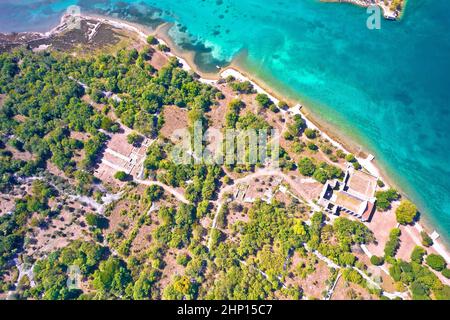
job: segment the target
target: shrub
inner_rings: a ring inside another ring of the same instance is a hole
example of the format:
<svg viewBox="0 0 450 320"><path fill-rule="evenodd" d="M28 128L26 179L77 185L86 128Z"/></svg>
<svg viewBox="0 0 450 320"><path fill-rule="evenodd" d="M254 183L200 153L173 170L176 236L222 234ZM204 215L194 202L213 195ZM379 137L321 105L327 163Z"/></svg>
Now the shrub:
<svg viewBox="0 0 450 320"><path fill-rule="evenodd" d="M403 200L405 201L402 201L399 207L397 208L396 213L397 222L401 224L408 224L412 223L417 215L417 207L411 202L407 200Z"/></svg>
<svg viewBox="0 0 450 320"><path fill-rule="evenodd" d="M332 162L336 162L334 163L338 162L338 159L335 155L331 154L330 156L329 154L329 158Z"/></svg>
<svg viewBox="0 0 450 320"><path fill-rule="evenodd" d="M222 100L226 97L225 96L222 92L218 91L215 95L216 99L221 100Z"/></svg>
<svg viewBox="0 0 450 320"><path fill-rule="evenodd" d="M269 106L269 110L275 113L278 113L279 111L278 107L274 104L273 103Z"/></svg>
<svg viewBox="0 0 450 320"><path fill-rule="evenodd" d="M170 49L167 45L163 44L158 44L157 48L159 48L157 49L163 52L169 52L170 50Z"/></svg>
<svg viewBox="0 0 450 320"><path fill-rule="evenodd" d="M437 271L441 271L445 269L446 265L446 261L445 260L442 256L435 254L429 254L426 259L426 263L433 269Z"/></svg>
<svg viewBox="0 0 450 320"><path fill-rule="evenodd" d="M235 81L236 80L234 76L230 75L229 76L228 75L226 79L225 77L225 82L230 83Z"/></svg>
<svg viewBox="0 0 450 320"><path fill-rule="evenodd" d="M128 143L134 145L132 146L137 146L142 143L142 142L144 139L142 136L134 132L133 132L128 135L127 136L127 141Z"/></svg>
<svg viewBox="0 0 450 320"><path fill-rule="evenodd" d="M190 258L188 254L184 253L180 253L177 257L176 260L179 265L186 266L190 260Z"/></svg>
<svg viewBox="0 0 450 320"><path fill-rule="evenodd" d="M411 260L417 263L421 264L423 261L423 257L425 256L426 252L427 251L423 248L419 246L416 246L411 254Z"/></svg>
<svg viewBox="0 0 450 320"><path fill-rule="evenodd" d="M389 240L386 242L384 251L385 255L385 258L390 257L394 257L400 245L400 241L399 236L400 238L401 233L400 229L396 228L395 228L393 229L392 229L389 236Z"/></svg>
<svg viewBox="0 0 450 320"><path fill-rule="evenodd" d="M379 179L378 178L377 183L378 187L383 188L385 185L383 181Z"/></svg>
<svg viewBox="0 0 450 320"><path fill-rule="evenodd" d="M325 143L320 145L320 149L327 155L331 155L333 151L331 147Z"/></svg>
<svg viewBox="0 0 450 320"><path fill-rule="evenodd" d="M340 265L347 266L352 266L355 264L356 258L354 255L348 252L343 252L345 253L341 253L338 258L339 262Z"/></svg>
<svg viewBox="0 0 450 320"><path fill-rule="evenodd" d="M384 257L381 257L373 255L370 259L371 263L376 266L379 266L384 264Z"/></svg>
<svg viewBox="0 0 450 320"><path fill-rule="evenodd" d="M227 174L225 177L224 175L223 182L223 183L227 185L230 184L231 180L231 179Z"/></svg>
<svg viewBox="0 0 450 320"><path fill-rule="evenodd" d="M292 150L293 152L298 154L302 152L303 152L304 148L304 146L301 142L295 141L292 145Z"/></svg>
<svg viewBox="0 0 450 320"><path fill-rule="evenodd" d="M377 200L377 208L383 211L384 211L388 210L391 206L391 202L397 200L400 196L396 190L391 188L389 190L385 191L379 191L375 193L375 196Z"/></svg>
<svg viewBox="0 0 450 320"><path fill-rule="evenodd" d="M150 185L146 190L146 194L147 198L151 201L156 201L160 199L163 194L163 190L160 186L156 185Z"/></svg>
<svg viewBox="0 0 450 320"><path fill-rule="evenodd" d="M294 136L290 133L292 132L286 131L283 136L285 138L283 139L289 140L293 140L294 138Z"/></svg>
<svg viewBox="0 0 450 320"><path fill-rule="evenodd" d="M152 35L149 35L147 38L147 43L151 45L153 45L158 44L158 40Z"/></svg>
<svg viewBox="0 0 450 320"><path fill-rule="evenodd" d="M238 81L236 82L232 82L230 83L230 87L235 91L242 94L250 94L255 92L254 88L251 82L247 81L240 82Z"/></svg>
<svg viewBox="0 0 450 320"><path fill-rule="evenodd" d="M90 226L96 226L97 222L97 215L96 215L92 213L88 213L87 215L86 213L86 223Z"/></svg>
<svg viewBox="0 0 450 320"><path fill-rule="evenodd" d="M257 94L255 99L260 107L265 108L269 107L272 103L272 102L268 96L266 94L260 93L261 94Z"/></svg>
<svg viewBox="0 0 450 320"><path fill-rule="evenodd" d="M312 176L314 173L316 169L316 167L312 160L309 158L305 157L301 159L298 164L298 168L300 173L305 176Z"/></svg>
<svg viewBox="0 0 450 320"><path fill-rule="evenodd" d="M128 175L123 171L117 171L114 176L114 178L115 178L121 181L126 181L128 179Z"/></svg>
<svg viewBox="0 0 450 320"><path fill-rule="evenodd" d="M321 168L326 172L327 176L328 179L332 179L341 178L343 175L343 171L339 168L337 166L331 165L325 162L323 162L320 164L320 168Z"/></svg>
<svg viewBox="0 0 450 320"><path fill-rule="evenodd" d="M357 284L361 285L361 286L365 285L365 281L363 277L355 270L346 268L343 272L343 278L347 281Z"/></svg>
<svg viewBox="0 0 450 320"><path fill-rule="evenodd" d="M450 269L447 268L442 271L442 276L443 274L446 278L450 279Z"/></svg>
<svg viewBox="0 0 450 320"><path fill-rule="evenodd" d="M350 153L349 155L348 153L345 157L345 160L348 162L356 162L356 159L354 155Z"/></svg>
<svg viewBox="0 0 450 320"><path fill-rule="evenodd" d="M339 148L336 152L337 157L340 157L338 158L344 159L345 157L345 152L340 149Z"/></svg>
<svg viewBox="0 0 450 320"><path fill-rule="evenodd" d="M284 101L279 101L278 106L280 109L285 110L289 109L289 105Z"/></svg>
<svg viewBox="0 0 450 320"><path fill-rule="evenodd" d="M310 139L315 139L317 136L316 131L314 129L308 128L304 130L304 132L307 138Z"/></svg>
<svg viewBox="0 0 450 320"><path fill-rule="evenodd" d="M313 175L313 178L319 182L323 184L328 180L327 174L324 169L320 168L316 169Z"/></svg>
<svg viewBox="0 0 450 320"><path fill-rule="evenodd" d="M101 90L94 88L90 90L90 96L94 102L99 103L100 103L102 98L104 97L104 93Z"/></svg>
<svg viewBox="0 0 450 320"><path fill-rule="evenodd" d="M310 142L307 144L308 149L312 150L313 151L319 150L318 149L317 145L313 144L315 143Z"/></svg>
<svg viewBox="0 0 450 320"><path fill-rule="evenodd" d="M105 218L100 216L93 213L87 213L86 216L86 223L90 226L92 226L100 228L100 229L104 229L108 228L108 220Z"/></svg>
<svg viewBox="0 0 450 320"><path fill-rule="evenodd" d="M437 289L433 291L436 299L439 300L446 300L446 301L450 300L450 286L446 285L444 285L441 289Z"/></svg>
<svg viewBox="0 0 450 320"><path fill-rule="evenodd" d="M433 241L429 235L424 231L421 231L422 243L425 247L429 247L433 245Z"/></svg>
<svg viewBox="0 0 450 320"><path fill-rule="evenodd" d="M355 168L353 169L360 170L362 167L359 162L356 161L352 163L352 166Z"/></svg>

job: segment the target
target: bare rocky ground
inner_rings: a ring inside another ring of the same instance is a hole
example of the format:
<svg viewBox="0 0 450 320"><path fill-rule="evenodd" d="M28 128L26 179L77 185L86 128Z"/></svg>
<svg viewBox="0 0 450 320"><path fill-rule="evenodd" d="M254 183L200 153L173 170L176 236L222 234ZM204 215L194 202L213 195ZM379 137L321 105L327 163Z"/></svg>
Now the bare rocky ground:
<svg viewBox="0 0 450 320"><path fill-rule="evenodd" d="M31 33L26 33L0 34L0 52L8 51L16 47L25 45L32 50L39 51L49 48L53 50L65 52L72 52L79 55L92 54L99 50L104 52L109 50L115 51L117 46L127 47L130 44L138 45L137 36L124 30L120 30L110 25L99 22L95 20L83 19L79 23L80 28L73 28L64 23L59 26L49 34Z"/></svg>

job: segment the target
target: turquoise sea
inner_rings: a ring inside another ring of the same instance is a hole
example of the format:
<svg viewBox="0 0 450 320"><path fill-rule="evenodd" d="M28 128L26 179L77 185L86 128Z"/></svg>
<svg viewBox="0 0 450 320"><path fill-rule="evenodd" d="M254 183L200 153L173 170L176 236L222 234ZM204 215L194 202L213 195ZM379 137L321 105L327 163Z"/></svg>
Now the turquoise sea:
<svg viewBox="0 0 450 320"><path fill-rule="evenodd" d="M61 12L73 3L79 5L82 11L95 11L137 21L153 26L163 21L176 22L170 34L181 47L197 52L195 62L206 71L214 71L217 65L225 65L237 56L245 68L281 92L304 103L318 116L336 127L344 134L350 136L364 149L374 154L382 167L411 199L417 203L427 221L431 221L444 238L450 239L450 14L450 2L446 0L409 0L404 17L400 22L382 21L380 30L369 30L366 26L367 13L365 9L346 4L322 3L316 0L178 0L143 1L39 0L18 1L0 0L0 32L21 31L44 31L58 23Z"/></svg>

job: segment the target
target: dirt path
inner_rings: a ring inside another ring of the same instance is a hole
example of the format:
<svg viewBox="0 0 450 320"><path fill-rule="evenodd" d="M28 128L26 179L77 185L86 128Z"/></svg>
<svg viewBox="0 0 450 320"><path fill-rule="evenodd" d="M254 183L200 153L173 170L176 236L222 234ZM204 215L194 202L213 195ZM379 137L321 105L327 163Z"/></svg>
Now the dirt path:
<svg viewBox="0 0 450 320"><path fill-rule="evenodd" d="M331 286L327 293L327 294L324 300L330 300L333 294L339 280L342 274L343 273L339 273L334 282Z"/></svg>
<svg viewBox="0 0 450 320"><path fill-rule="evenodd" d="M178 200L183 203L187 204L191 203L185 198L185 196L179 192L174 188L164 184L158 181L151 181L136 179L134 179L135 182L144 185L149 186L156 185L161 187L167 192L171 194Z"/></svg>
<svg viewBox="0 0 450 320"><path fill-rule="evenodd" d="M208 248L211 249L211 234L212 230L216 228L218 214L223 206L224 200L223 198L225 194L232 192L239 184L248 183L255 179L260 177L271 176L279 177L286 181L301 197L295 195L290 192L291 195L300 200L306 203L312 207L316 209L318 206L311 201L306 201L307 196L299 185L299 183L295 181L287 175L278 169L270 168L264 168L257 171L242 178L235 179L231 185L228 185L222 188L219 193L216 201L213 201L217 206L216 212L213 220L210 234L208 242Z"/></svg>

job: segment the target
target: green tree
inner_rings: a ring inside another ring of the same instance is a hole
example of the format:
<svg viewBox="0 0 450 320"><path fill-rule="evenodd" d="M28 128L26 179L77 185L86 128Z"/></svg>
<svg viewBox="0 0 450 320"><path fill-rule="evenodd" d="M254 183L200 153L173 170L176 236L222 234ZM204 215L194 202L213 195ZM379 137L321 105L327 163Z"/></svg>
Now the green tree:
<svg viewBox="0 0 450 320"><path fill-rule="evenodd" d="M146 40L149 45L153 45L158 44L158 42L156 38L152 35L149 35Z"/></svg>
<svg viewBox="0 0 450 320"><path fill-rule="evenodd" d="M445 269L446 265L446 261L445 260L442 256L435 254L431 254L426 257L426 263L433 269L437 271L441 271Z"/></svg>
<svg viewBox="0 0 450 320"><path fill-rule="evenodd" d="M97 226L98 218L96 214L92 213L87 213L85 219L86 217L86 221L89 226Z"/></svg>
<svg viewBox="0 0 450 320"><path fill-rule="evenodd" d="M163 298L168 300L172 300L193 299L197 292L197 284L190 279L189 277L185 276L175 276L175 279L173 283L168 285L164 290L163 294Z"/></svg>
<svg viewBox="0 0 450 320"><path fill-rule="evenodd" d="M384 211L388 210L391 206L391 202L399 199L400 195L399 196L398 192L394 189L391 188L386 191L378 191L374 194L377 200L376 204L378 209L382 211Z"/></svg>
<svg viewBox="0 0 450 320"><path fill-rule="evenodd" d="M385 257L391 257L391 258L395 257L397 251L400 245L400 242L401 230L397 228L393 228L395 229L392 229L389 235L389 239L386 243L384 249Z"/></svg>
<svg viewBox="0 0 450 320"><path fill-rule="evenodd" d="M450 286L446 285L442 286L444 287L434 290L434 293L437 300L446 300L446 301L450 300Z"/></svg>
<svg viewBox="0 0 450 320"><path fill-rule="evenodd" d="M156 282L157 278L157 272L154 270L150 270L146 269L145 271L140 273L138 280L135 283L133 289L133 299L136 300L142 300L146 299L147 300L151 298L151 290L154 283Z"/></svg>
<svg viewBox="0 0 450 320"><path fill-rule="evenodd" d="M163 193L163 188L157 185L150 185L146 190L146 197L151 201L156 201L158 200L162 197Z"/></svg>
<svg viewBox="0 0 450 320"><path fill-rule="evenodd" d="M354 155L350 153L345 156L345 160L348 162L356 162L356 159Z"/></svg>
<svg viewBox="0 0 450 320"><path fill-rule="evenodd" d="M31 296L36 299L56 300L75 299L81 294L81 290L69 289L67 285L68 273L67 271L70 266L74 265L78 266L81 272L81 276L86 277L90 276L105 254L105 248L91 242L86 242L78 240L71 242L68 246L50 253L47 257L36 261L33 270L34 275L35 287L30 289Z"/></svg>
<svg viewBox="0 0 450 320"><path fill-rule="evenodd" d="M177 257L176 262L177 260L177 263L183 266L186 266L190 260L190 258L188 254L186 253L180 253Z"/></svg>
<svg viewBox="0 0 450 320"><path fill-rule="evenodd" d="M239 82L241 81L234 81L230 83L230 87L235 91L242 94L250 94L255 92L253 85L248 81Z"/></svg>
<svg viewBox="0 0 450 320"><path fill-rule="evenodd" d="M450 279L450 269L447 268L442 271L442 275L443 275L448 279Z"/></svg>
<svg viewBox="0 0 450 320"><path fill-rule="evenodd" d="M288 126L288 131L291 135L295 137L299 136L306 127L306 123L304 119L299 114L295 114L293 118L293 123Z"/></svg>
<svg viewBox="0 0 450 320"><path fill-rule="evenodd" d="M101 229L105 229L108 228L108 220L105 218L93 213L87 213L85 217L86 219L86 223L90 226L96 227Z"/></svg>
<svg viewBox="0 0 450 320"><path fill-rule="evenodd" d="M315 170L313 176L314 179L323 184L325 184L328 179L327 173L326 173L324 169L320 168L319 168Z"/></svg>
<svg viewBox="0 0 450 320"><path fill-rule="evenodd" d="M141 144L144 139L142 136L134 132L131 132L127 137L127 141L128 143L133 145L134 146L139 146Z"/></svg>
<svg viewBox="0 0 450 320"><path fill-rule="evenodd" d="M417 215L417 207L411 202L407 200L403 200L405 201L402 201L399 207L397 208L396 213L397 222L401 224L409 224L413 222Z"/></svg>
<svg viewBox="0 0 450 320"><path fill-rule="evenodd" d="M128 285L132 280L130 273L123 261L119 259L114 257L109 257L107 261L102 261L99 266L98 270L95 271L93 275L92 283L95 289L99 291L100 294L111 295L116 297L120 297L125 294L125 290Z"/></svg>
<svg viewBox="0 0 450 320"><path fill-rule="evenodd" d="M310 139L315 139L317 136L316 130L310 128L306 128L304 132L307 138Z"/></svg>
<svg viewBox="0 0 450 320"><path fill-rule="evenodd" d="M379 266L384 264L384 257L383 257L372 255L372 257L370 259L371 263L376 266Z"/></svg>
<svg viewBox="0 0 450 320"><path fill-rule="evenodd" d="M318 150L318 146L312 142L308 142L307 145L308 149L312 150L310 151L314 151Z"/></svg>
<svg viewBox="0 0 450 320"><path fill-rule="evenodd" d="M416 246L411 254L411 260L419 264L420 264L423 262L423 258L426 254L426 250L423 248L419 246Z"/></svg>
<svg viewBox="0 0 450 320"><path fill-rule="evenodd" d="M289 108L289 106L287 102L283 101L279 101L278 106L280 109L284 110L288 110Z"/></svg>
<svg viewBox="0 0 450 320"><path fill-rule="evenodd" d="M269 107L273 103L267 95L263 93L258 93L260 94L257 94L255 99L260 107L265 108Z"/></svg>
<svg viewBox="0 0 450 320"><path fill-rule="evenodd" d="M316 167L312 160L310 158L304 157L298 162L298 169L301 174L305 176L312 176L314 173L316 169Z"/></svg>
<svg viewBox="0 0 450 320"><path fill-rule="evenodd" d="M426 247L429 247L433 245L433 241L429 235L424 231L421 231L422 244Z"/></svg>

